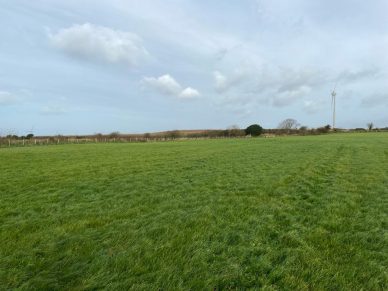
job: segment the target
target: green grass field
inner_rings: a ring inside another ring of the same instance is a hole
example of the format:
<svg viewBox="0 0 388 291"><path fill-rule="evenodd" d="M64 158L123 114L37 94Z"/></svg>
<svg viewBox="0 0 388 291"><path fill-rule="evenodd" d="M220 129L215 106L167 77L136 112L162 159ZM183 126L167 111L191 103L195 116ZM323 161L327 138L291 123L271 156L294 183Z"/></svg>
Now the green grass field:
<svg viewBox="0 0 388 291"><path fill-rule="evenodd" d="M131 144L96 144L45 146L0 149L0 289L18 288L42 290L69 289L79 290L104 288L114 290L198 290L263 288L269 290L299 289L330 290L388 290L388 134L370 133L299 137L209 140Z"/></svg>

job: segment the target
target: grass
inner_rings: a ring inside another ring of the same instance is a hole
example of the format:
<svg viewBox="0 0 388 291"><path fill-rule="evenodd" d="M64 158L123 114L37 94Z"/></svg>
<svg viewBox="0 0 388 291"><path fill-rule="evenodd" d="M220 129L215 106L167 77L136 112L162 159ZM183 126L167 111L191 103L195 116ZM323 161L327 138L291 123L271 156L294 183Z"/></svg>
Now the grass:
<svg viewBox="0 0 388 291"><path fill-rule="evenodd" d="M135 144L99 144L50 146L0 149L0 289L74 289L151 290L246 289L251 288L301 290L388 290L388 134L371 133L265 139L234 139Z"/></svg>

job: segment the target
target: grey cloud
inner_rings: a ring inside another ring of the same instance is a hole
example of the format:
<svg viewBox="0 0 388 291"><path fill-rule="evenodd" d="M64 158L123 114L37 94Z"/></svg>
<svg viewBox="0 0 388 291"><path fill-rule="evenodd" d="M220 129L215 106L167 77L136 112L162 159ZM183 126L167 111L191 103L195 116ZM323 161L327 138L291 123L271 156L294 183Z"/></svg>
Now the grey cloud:
<svg viewBox="0 0 388 291"><path fill-rule="evenodd" d="M298 90L303 86L310 86L310 87L319 85L327 82L327 77L322 71L318 70L295 70L288 68L283 68L280 72L278 77L278 81L280 85L277 92L282 92Z"/></svg>
<svg viewBox="0 0 388 291"><path fill-rule="evenodd" d="M303 109L306 113L310 114L313 114L319 112L325 104L324 100L320 99L316 100L307 99L309 100L305 100L303 104Z"/></svg>
<svg viewBox="0 0 388 291"><path fill-rule="evenodd" d="M386 94L376 94L363 98L361 102L361 106L365 107L369 107L369 108L373 107L384 106L388 106L388 93L384 93Z"/></svg>
<svg viewBox="0 0 388 291"><path fill-rule="evenodd" d="M374 78L378 77L381 73L380 69L376 68L367 68L369 69L359 70L346 70L341 72L336 79L337 79L338 82L348 83L368 78Z"/></svg>
<svg viewBox="0 0 388 291"><path fill-rule="evenodd" d="M257 98L266 99L275 107L286 107L304 99L314 92L314 95L319 94L324 90L331 90L331 86L336 84L343 85L368 78L375 78L379 76L380 72L379 68L373 68L362 70L344 70L336 74L319 69L300 69L300 70L284 67L280 68L268 65L260 69L257 74L246 75L246 78L250 78L253 82L246 82L248 86L254 85L252 88L246 88L246 91L252 94L256 94ZM304 100L303 110L308 113L314 113L321 104L321 101ZM228 79L223 75L217 72L219 89L224 89L229 87ZM375 100L381 102L380 97ZM259 77L251 77L255 76L259 75Z"/></svg>
<svg viewBox="0 0 388 291"><path fill-rule="evenodd" d="M291 105L297 101L304 97L309 93L311 92L311 87L303 85L297 88L291 90L283 91L279 94L272 98L272 102L273 106L278 107L282 107L286 106Z"/></svg>

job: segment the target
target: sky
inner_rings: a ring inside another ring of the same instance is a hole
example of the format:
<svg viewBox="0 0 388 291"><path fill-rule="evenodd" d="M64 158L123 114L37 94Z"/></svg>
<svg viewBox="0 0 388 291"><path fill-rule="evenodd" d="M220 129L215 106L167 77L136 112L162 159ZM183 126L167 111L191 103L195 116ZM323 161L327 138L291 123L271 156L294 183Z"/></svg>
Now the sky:
<svg viewBox="0 0 388 291"><path fill-rule="evenodd" d="M31 132L37 135L108 133L112 132L135 133L185 129L221 129L236 125L242 129L255 122L266 128L276 128L281 121L287 118L295 118L302 126L315 127L331 124L331 92L336 86L337 96L337 128L364 127L369 121L380 127L388 126L388 1L384 0L313 0L211 0L205 1L183 0L33 0L0 0L0 135L13 134L23 135Z"/></svg>

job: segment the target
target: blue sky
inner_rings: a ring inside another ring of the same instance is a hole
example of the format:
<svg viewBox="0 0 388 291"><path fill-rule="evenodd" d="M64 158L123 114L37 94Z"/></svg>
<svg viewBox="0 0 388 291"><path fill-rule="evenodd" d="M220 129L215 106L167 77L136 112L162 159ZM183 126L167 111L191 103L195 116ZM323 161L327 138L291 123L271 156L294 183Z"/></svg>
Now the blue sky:
<svg viewBox="0 0 388 291"><path fill-rule="evenodd" d="M294 118L311 128L331 123L331 105L330 92L337 82L337 127L363 127L370 121L381 127L388 126L388 2L382 0L364 1L296 0L292 1L268 0L191 1L185 0L122 0L80 1L36 0L32 1L0 0L0 135L12 133L21 135L32 131L36 134L76 134L120 132L147 132L177 129L225 128L235 124L243 128L252 123L259 123L265 128L276 127L284 118Z"/></svg>

